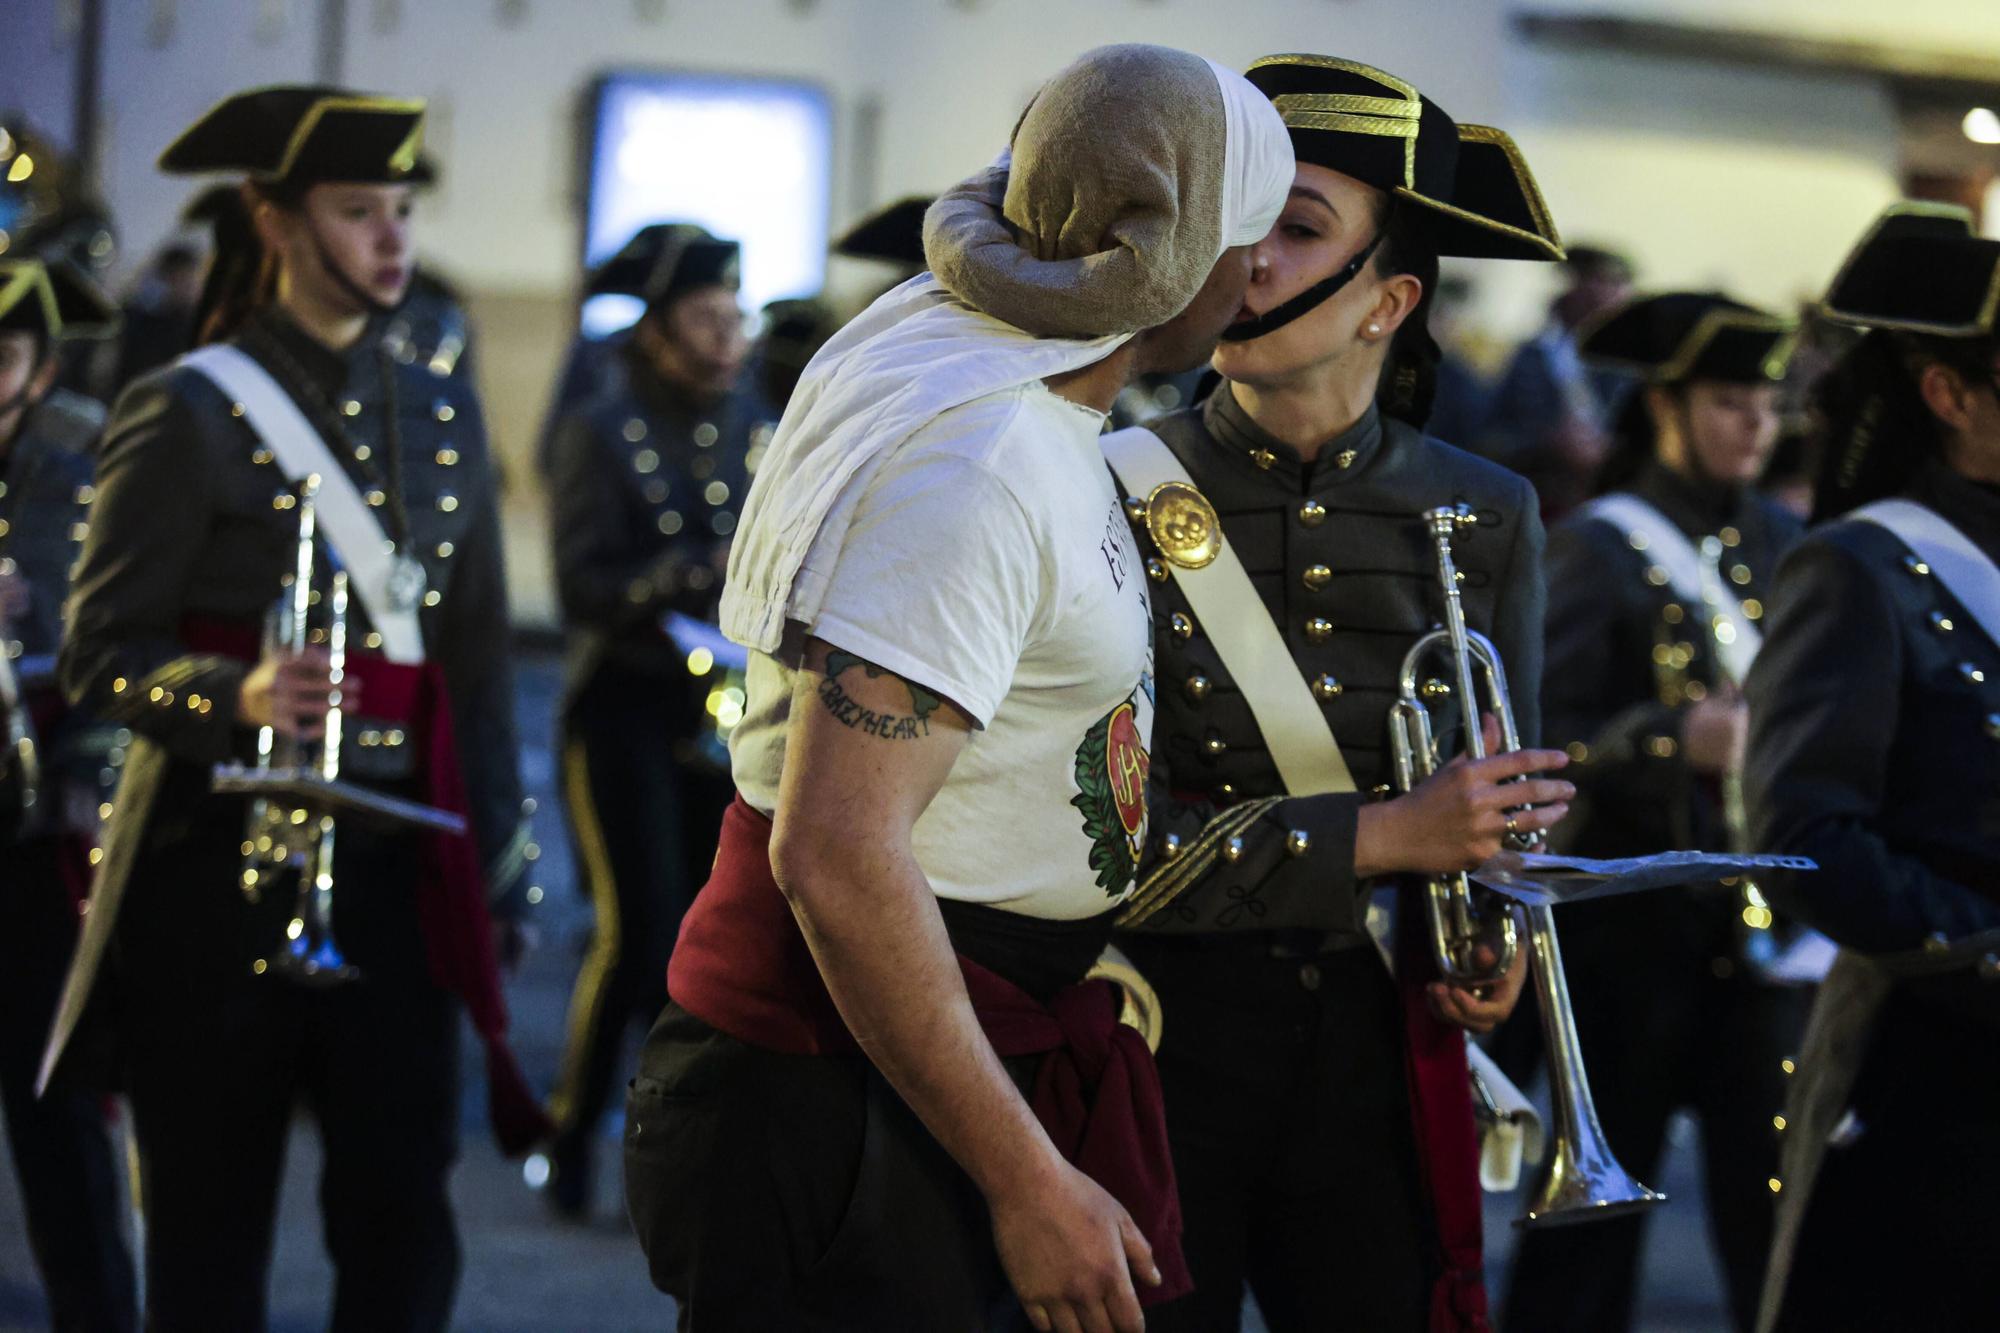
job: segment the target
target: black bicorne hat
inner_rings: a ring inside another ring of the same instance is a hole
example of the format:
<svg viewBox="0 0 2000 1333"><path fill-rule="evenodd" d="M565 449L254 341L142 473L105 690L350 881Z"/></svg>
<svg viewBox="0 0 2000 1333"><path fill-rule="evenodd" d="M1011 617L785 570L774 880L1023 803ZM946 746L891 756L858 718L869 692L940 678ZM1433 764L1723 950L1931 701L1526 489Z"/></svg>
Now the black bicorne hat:
<svg viewBox="0 0 2000 1333"><path fill-rule="evenodd" d="M613 257L603 263L591 276L586 286L586 296L619 295L636 297L655 309L685 293L708 285L740 290L740 248L738 242L717 238L698 225L687 223L654 223L641 228Z"/></svg>
<svg viewBox="0 0 2000 1333"><path fill-rule="evenodd" d="M298 187L321 183L384 184L428 184L435 174L421 152L425 103L420 99L385 97L326 86L279 86L246 91L226 99L190 127L161 154L159 167L170 174L238 172L267 185Z"/></svg>
<svg viewBox="0 0 2000 1333"><path fill-rule="evenodd" d="M1273 100L1288 128L1297 160L1342 173L1425 209L1426 231L1441 256L1561 260L1561 239L1523 155L1509 135L1491 127L1458 123L1412 85L1376 68L1339 58L1305 54L1267 56L1251 65L1245 77Z"/></svg>
<svg viewBox="0 0 2000 1333"><path fill-rule="evenodd" d="M1977 235L1969 211L1948 205L1904 201L1887 209L1845 261L1822 306L1827 319L1842 324L1947 337L1983 337L1996 333L1996 311L2000 309L2000 242Z"/></svg>
<svg viewBox="0 0 2000 1333"><path fill-rule="evenodd" d="M118 329L121 312L109 296L68 262L0 258L0 331L31 331L52 342L63 339L107 337Z"/></svg>
<svg viewBox="0 0 2000 1333"><path fill-rule="evenodd" d="M1665 385L1701 380L1757 384L1775 382L1783 377L1796 341L1797 322L1758 310L1717 293L1675 292L1639 297L1617 308L1579 333L1579 352L1591 363L1630 374L1647 383Z"/></svg>
<svg viewBox="0 0 2000 1333"><path fill-rule="evenodd" d="M835 241L831 249L834 254L849 258L875 260L918 269L926 267L922 235L925 214L935 199L925 196L910 196L890 204L860 219Z"/></svg>

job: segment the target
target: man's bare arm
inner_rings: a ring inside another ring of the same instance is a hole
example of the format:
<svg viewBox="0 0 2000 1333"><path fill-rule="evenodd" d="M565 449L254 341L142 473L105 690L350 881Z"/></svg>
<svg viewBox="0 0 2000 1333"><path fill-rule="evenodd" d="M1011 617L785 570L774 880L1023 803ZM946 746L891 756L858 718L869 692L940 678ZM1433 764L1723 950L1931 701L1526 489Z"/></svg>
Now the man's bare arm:
<svg viewBox="0 0 2000 1333"><path fill-rule="evenodd" d="M1123 1209L1061 1158L978 1025L932 890L912 850L913 827L940 789L971 731L967 716L936 696L853 655L812 639L795 690L772 848L773 869L844 1020L866 1053L988 1199L1006 1271L1039 1326L1137 1328L1138 1310L1127 1265L1154 1281L1150 1253Z"/></svg>

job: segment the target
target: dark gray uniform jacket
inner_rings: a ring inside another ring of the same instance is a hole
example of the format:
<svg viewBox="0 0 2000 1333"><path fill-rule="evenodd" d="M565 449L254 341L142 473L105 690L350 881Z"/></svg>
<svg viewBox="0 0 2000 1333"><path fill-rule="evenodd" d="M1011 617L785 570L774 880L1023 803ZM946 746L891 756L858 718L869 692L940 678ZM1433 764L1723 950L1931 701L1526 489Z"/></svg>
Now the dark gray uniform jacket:
<svg viewBox="0 0 2000 1333"><path fill-rule="evenodd" d="M1878 524L1849 519L1814 529L1783 564L1775 593L1770 637L1748 684L1753 723L1747 786L1760 846L1817 860L1816 872L1772 879L1773 899L1851 950L1883 954L1917 947L1934 932L1951 939L2000 928L2000 653L1937 578L1915 570L1902 542ZM1905 492L1942 515L1991 557L2000 557L2000 494L1933 464ZM1963 1005L2000 1025L2000 987L1976 981L1970 969L1950 983L1926 982L1946 1004Z"/></svg>
<svg viewBox="0 0 2000 1333"><path fill-rule="evenodd" d="M713 405L695 405L654 384L651 377L629 367L614 384L561 419L552 436L547 460L558 593L569 638L568 689L574 695L603 663L649 674L683 676L681 658L658 626L668 610L713 622L720 595L723 565L754 467L775 430L775 417L755 394L737 390Z"/></svg>
<svg viewBox="0 0 2000 1333"><path fill-rule="evenodd" d="M1570 815L1551 835L1555 849L1583 856L1615 858L1679 849L1728 850L1718 783L1691 770L1678 748L1682 717L1697 699L1719 688L1723 679L1702 604L1682 601L1653 560L1610 521L1580 513L1552 528L1549 540L1548 653L1542 691L1545 742L1568 749L1573 762L1562 775L1579 789ZM1653 462L1623 490L1650 504L1695 544L1714 534L1725 544L1720 569L1749 621L1762 623L1776 566L1802 530L1797 519L1749 488L1704 487ZM1738 903L1733 893L1636 895L1578 916L1580 929L1599 916L1647 935L1657 946L1670 935L1705 961L1734 951Z"/></svg>
<svg viewBox="0 0 2000 1333"><path fill-rule="evenodd" d="M1356 880L1353 867L1358 810L1393 781L1387 721L1404 655L1443 615L1432 544L1418 514L1446 502L1468 503L1481 519L1453 541L1468 624L1492 637L1505 662L1524 740L1538 735L1542 640L1541 529L1533 489L1518 476L1372 411L1309 464L1249 420L1224 383L1198 407L1152 423L1218 513L1225 533L1324 711L1360 792L1284 799L1242 834L1242 853L1232 861L1206 849L1207 873L1145 927L1148 931L1193 932L1300 929L1345 937L1329 943L1360 944L1369 885ZM1197 843L1202 828L1236 801L1282 795L1284 789L1244 697L1177 585L1170 578L1154 587L1158 693L1153 745L1151 834L1141 881ZM1456 753L1457 700L1439 692L1452 671L1441 656L1423 670L1442 750ZM1156 577L1167 572L1142 525L1136 536Z"/></svg>
<svg viewBox="0 0 2000 1333"><path fill-rule="evenodd" d="M0 562L10 562L27 584L30 599L24 614L7 624L0 640L24 692L38 696L55 691L54 663L61 636L63 603L88 528L93 496L91 451L104 425L104 408L94 400L57 388L25 414L13 440L0 460ZM46 779L59 775L92 785L108 757L104 730L89 727L81 715L67 711L51 729L48 709L37 707L41 725L34 739ZM42 799L59 799L52 786Z"/></svg>
<svg viewBox="0 0 2000 1333"><path fill-rule="evenodd" d="M233 719L246 662L189 649L184 630L189 620L261 625L295 559L298 523L283 474L220 389L197 371L175 364L137 382L119 399L100 452L94 519L69 603L60 674L69 699L130 730L135 739L109 826L86 933L58 1022L58 1033L88 997L118 906L160 804L189 818L216 761L249 757L254 734ZM526 835L517 762L496 477L472 385L391 356L374 328L345 354L332 353L268 310L231 340L269 369L314 416L334 414L354 449L332 442L363 495L424 565L429 589L420 615L427 655L441 666L450 695L472 826L496 913L511 911L526 883ZM393 783L414 765L366 715L349 718L343 773ZM350 620L350 643L368 644L365 611ZM399 488L408 532L394 502ZM386 427L392 405L396 440Z"/></svg>

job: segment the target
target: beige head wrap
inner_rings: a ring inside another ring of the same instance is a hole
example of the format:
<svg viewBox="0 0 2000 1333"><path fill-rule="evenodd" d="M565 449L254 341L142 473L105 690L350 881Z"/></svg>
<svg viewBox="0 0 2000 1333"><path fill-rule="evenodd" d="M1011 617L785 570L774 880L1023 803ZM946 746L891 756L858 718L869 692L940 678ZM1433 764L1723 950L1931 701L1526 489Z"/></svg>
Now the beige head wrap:
<svg viewBox="0 0 2000 1333"><path fill-rule="evenodd" d="M1088 52L1041 89L1016 128L1008 159L942 196L926 218L925 245L929 266L946 288L970 305L1036 336L1084 338L1146 329L1164 323L1187 306L1226 247L1259 241L1275 220L1291 181L1293 165L1287 132L1270 101L1237 74L1192 54L1157 46L1116 44Z"/></svg>
<svg viewBox="0 0 2000 1333"><path fill-rule="evenodd" d="M1188 306L1225 248L1261 240L1283 206L1295 170L1289 137L1271 102L1238 75L1197 57L1161 48L1126 46L1090 52L1044 88L1016 133L1014 169L1005 160L938 203L927 220L926 250L939 273L922 275L884 295L822 347L802 376L748 496L732 551L720 610L728 637L763 652L776 651L788 622L814 624L856 504L873 467L939 415L980 397L1091 366L1139 331L1164 323Z"/></svg>

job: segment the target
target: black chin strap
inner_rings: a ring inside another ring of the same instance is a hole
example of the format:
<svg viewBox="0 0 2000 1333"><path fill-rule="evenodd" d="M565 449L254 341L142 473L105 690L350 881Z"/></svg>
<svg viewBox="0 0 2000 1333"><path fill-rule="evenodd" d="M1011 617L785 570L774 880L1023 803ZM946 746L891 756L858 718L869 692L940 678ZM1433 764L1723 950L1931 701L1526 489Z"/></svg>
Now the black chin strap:
<svg viewBox="0 0 2000 1333"><path fill-rule="evenodd" d="M365 310L377 315L387 315L403 304L400 299L394 303L382 302L366 289L354 281L335 260L311 217L302 213L302 220L322 269L332 277L338 287ZM409 292L406 286L405 299Z"/></svg>
<svg viewBox="0 0 2000 1333"><path fill-rule="evenodd" d="M1312 311L1346 287L1359 273L1380 246L1384 233L1379 232L1347 264L1330 276L1289 300L1251 320L1232 325L1222 333L1221 340L1227 342L1250 341L1276 331Z"/></svg>

